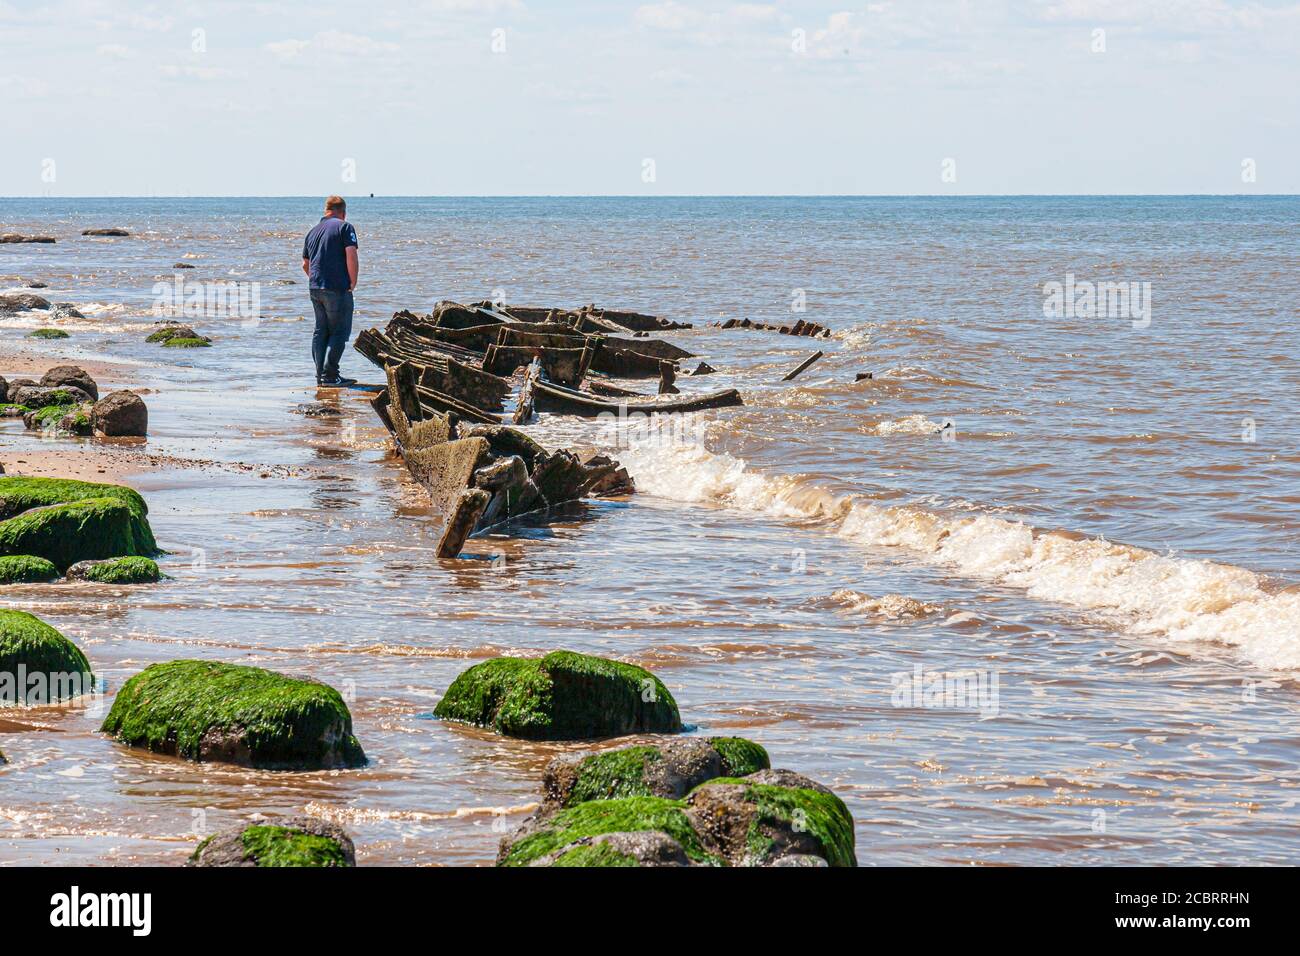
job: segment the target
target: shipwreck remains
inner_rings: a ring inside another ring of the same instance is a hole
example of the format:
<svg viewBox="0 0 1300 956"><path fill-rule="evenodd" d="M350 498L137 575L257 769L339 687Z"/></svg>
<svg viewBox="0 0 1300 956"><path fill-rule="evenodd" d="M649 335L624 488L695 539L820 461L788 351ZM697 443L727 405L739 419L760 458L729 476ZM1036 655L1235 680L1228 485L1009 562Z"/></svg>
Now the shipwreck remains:
<svg viewBox="0 0 1300 956"><path fill-rule="evenodd" d="M465 425L456 411L443 412L427 408L419 381L422 374L410 361L386 367L387 388L372 399L372 405L390 431L411 475L426 489L435 508L446 518L437 550L438 557L455 557L469 535L521 515L536 512L590 495L600 496L626 494L635 490L627 472L606 456L592 454L583 459L566 450L549 451L520 430L497 423L472 422Z"/></svg>
<svg viewBox="0 0 1300 956"><path fill-rule="evenodd" d="M484 303L469 305L443 301L427 317L398 311L383 331L372 329L359 333L354 347L382 369L408 361L417 367L417 393L425 409L484 424L501 423L507 397L516 392L521 372L538 361L534 406L519 403L508 413L515 424L526 424L532 411L585 416L677 413L742 405L742 398L734 388L700 395L662 399L617 385L612 380L656 380L660 395L680 396L675 382L681 360L694 357L686 348L648 336L647 328L689 328L639 313L597 309L593 306L569 311ZM611 335L611 329L634 330L631 338Z"/></svg>
<svg viewBox="0 0 1300 956"><path fill-rule="evenodd" d="M468 536L524 514L548 511L557 505L585 497L629 494L635 489L629 475L613 460L597 453L581 457L567 450L548 451L515 425L526 425L539 413L593 417L683 413L744 404L735 388L684 396L674 384L680 360L693 357L686 349L648 336L650 331L690 327L639 313L598 309L593 304L574 311L508 306L486 302L469 305L443 301L427 317L398 311L383 331L372 329L360 333L354 347L385 372L386 384L371 401L413 477L428 491L432 504L446 519L436 551L441 558L458 555ZM611 379L657 379L660 396L643 394L614 383ZM614 336L612 331L633 332L631 337Z"/></svg>
<svg viewBox="0 0 1300 956"><path fill-rule="evenodd" d="M792 325L783 325L779 326L761 322L754 321L748 318L740 319L731 318L715 326L724 330L740 328L767 331L773 331L786 335L813 337L829 337L831 333L827 327L800 319Z"/></svg>

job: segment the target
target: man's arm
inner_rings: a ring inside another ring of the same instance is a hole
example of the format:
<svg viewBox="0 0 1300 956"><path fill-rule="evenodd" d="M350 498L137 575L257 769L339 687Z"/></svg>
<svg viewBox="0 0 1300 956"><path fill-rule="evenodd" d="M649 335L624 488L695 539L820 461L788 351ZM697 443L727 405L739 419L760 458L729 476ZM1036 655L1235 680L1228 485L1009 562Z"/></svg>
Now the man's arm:
<svg viewBox="0 0 1300 956"><path fill-rule="evenodd" d="M345 255L350 281L349 291L354 290L357 284L359 272L359 265L358 250L356 246L348 246L345 250Z"/></svg>
<svg viewBox="0 0 1300 956"><path fill-rule="evenodd" d="M305 257L302 260L302 269L305 275L307 275L310 279L310 272L309 259Z"/></svg>

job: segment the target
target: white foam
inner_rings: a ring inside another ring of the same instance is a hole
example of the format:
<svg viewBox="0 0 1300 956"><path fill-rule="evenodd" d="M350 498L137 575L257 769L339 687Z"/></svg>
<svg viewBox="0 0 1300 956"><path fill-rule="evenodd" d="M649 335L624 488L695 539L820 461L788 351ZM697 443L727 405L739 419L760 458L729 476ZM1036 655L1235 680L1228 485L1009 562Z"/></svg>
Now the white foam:
<svg viewBox="0 0 1300 956"><path fill-rule="evenodd" d="M869 548L898 548L966 577L1024 589L1031 598L1085 610L1111 626L1131 633L1160 637L1188 654L1205 644L1232 645L1252 664L1269 669L1300 669L1300 592L1268 593L1259 576L1245 569L1209 561L1165 555L1081 535L1041 531L1023 523L983 513L956 516L914 505L886 507L859 496L837 496L814 484L791 477L769 477L748 468L744 459L713 453L700 446L657 442L617 452L643 492L681 501L710 502L777 517L821 521L836 535Z"/></svg>
<svg viewBox="0 0 1300 956"><path fill-rule="evenodd" d="M863 429L868 433L880 436L888 436L901 434L908 435L934 435L942 429L941 424L933 421L920 414L915 414L896 420L886 420Z"/></svg>

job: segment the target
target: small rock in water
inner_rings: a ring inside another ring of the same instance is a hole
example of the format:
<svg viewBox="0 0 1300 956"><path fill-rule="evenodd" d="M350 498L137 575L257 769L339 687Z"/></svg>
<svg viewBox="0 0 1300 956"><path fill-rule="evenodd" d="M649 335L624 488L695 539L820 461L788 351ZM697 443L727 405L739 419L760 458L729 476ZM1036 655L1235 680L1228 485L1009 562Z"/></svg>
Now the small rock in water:
<svg viewBox="0 0 1300 956"><path fill-rule="evenodd" d="M299 816L275 823L257 823L241 825L222 831L203 841L190 857L187 865L199 867L355 867L355 849L351 837L339 825L305 816Z"/></svg>
<svg viewBox="0 0 1300 956"><path fill-rule="evenodd" d="M295 413L301 414L308 417L337 417L343 414L342 410L334 406L321 403L307 403L299 405L294 409Z"/></svg>
<svg viewBox="0 0 1300 956"><path fill-rule="evenodd" d="M155 561L149 558L137 556L115 558L78 562L67 569L65 576L70 580L83 580L101 583L116 584L129 584L152 583L161 580L162 574Z"/></svg>
<svg viewBox="0 0 1300 956"><path fill-rule="evenodd" d="M702 361L699 364L695 370L690 373L690 375L695 376L710 374L717 372L713 367Z"/></svg>
<svg viewBox="0 0 1300 956"><path fill-rule="evenodd" d="M148 421L148 413L146 404L134 391L122 390L110 394L95 403L91 416L91 421L94 432L106 436L122 436L141 437L147 435Z"/></svg>
<svg viewBox="0 0 1300 956"><path fill-rule="evenodd" d="M197 268L193 265L185 262L177 262L173 265L173 269L181 270L184 269L193 269Z"/></svg>
<svg viewBox="0 0 1300 956"><path fill-rule="evenodd" d="M857 373L855 376L855 382L858 381L869 380L873 379L873 373L869 372L863 373Z"/></svg>
<svg viewBox="0 0 1300 956"><path fill-rule="evenodd" d="M82 230L81 236L100 237L125 237L131 235L128 231L121 228L114 227L110 228L95 228Z"/></svg>
<svg viewBox="0 0 1300 956"><path fill-rule="evenodd" d="M51 309L51 303L43 297L34 293L8 293L0 295L0 314L36 310L47 310Z"/></svg>
<svg viewBox="0 0 1300 956"><path fill-rule="evenodd" d="M83 319L86 317L75 306L73 303L54 303L51 307L51 317L58 319Z"/></svg>

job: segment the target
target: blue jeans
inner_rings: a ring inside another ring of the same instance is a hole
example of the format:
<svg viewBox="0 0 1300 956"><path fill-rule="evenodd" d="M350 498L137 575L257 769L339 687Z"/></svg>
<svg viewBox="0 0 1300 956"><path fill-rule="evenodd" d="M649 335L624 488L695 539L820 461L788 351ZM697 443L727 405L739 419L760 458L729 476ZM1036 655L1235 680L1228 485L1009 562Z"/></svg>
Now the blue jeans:
<svg viewBox="0 0 1300 956"><path fill-rule="evenodd" d="M352 292L320 289L311 289L310 293L315 315L315 329L312 342L312 351L318 379L333 379L339 375L339 361L351 334L354 300Z"/></svg>

